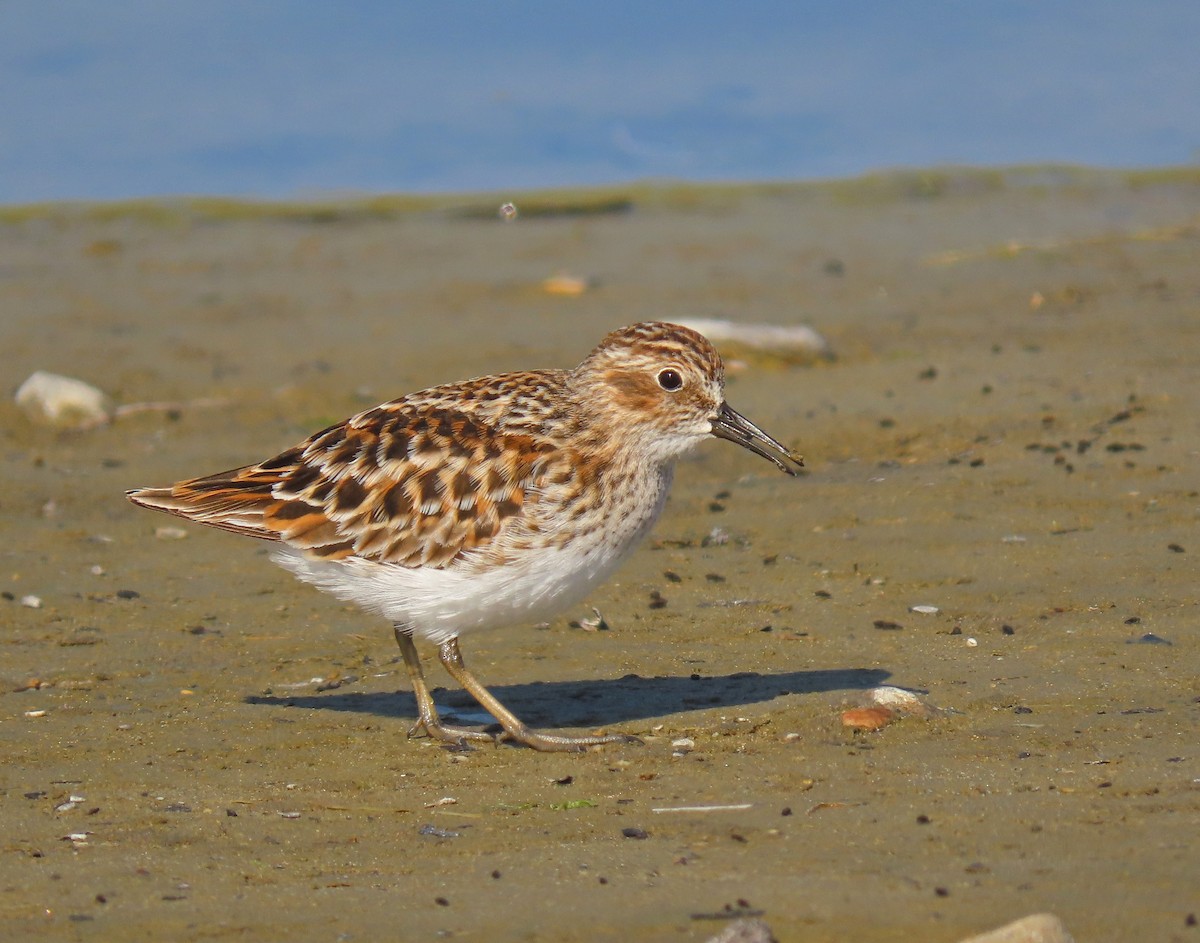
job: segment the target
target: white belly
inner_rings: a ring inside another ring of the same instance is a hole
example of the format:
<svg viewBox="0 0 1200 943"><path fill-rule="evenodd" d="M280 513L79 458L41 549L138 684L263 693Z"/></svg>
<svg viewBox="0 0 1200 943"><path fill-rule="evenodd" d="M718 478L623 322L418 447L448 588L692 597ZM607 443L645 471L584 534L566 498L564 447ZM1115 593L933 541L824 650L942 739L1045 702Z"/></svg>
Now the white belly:
<svg viewBox="0 0 1200 943"><path fill-rule="evenodd" d="M333 595L409 628L416 636L438 644L469 631L543 621L586 596L591 589L607 578L648 532L663 508L671 476L666 468L653 486L605 518L602 525L573 538L561 548L547 547L525 550L500 566L476 567L456 563L441 569L378 563L356 558L333 561L313 559L283 544L272 549L272 559L301 579Z"/></svg>

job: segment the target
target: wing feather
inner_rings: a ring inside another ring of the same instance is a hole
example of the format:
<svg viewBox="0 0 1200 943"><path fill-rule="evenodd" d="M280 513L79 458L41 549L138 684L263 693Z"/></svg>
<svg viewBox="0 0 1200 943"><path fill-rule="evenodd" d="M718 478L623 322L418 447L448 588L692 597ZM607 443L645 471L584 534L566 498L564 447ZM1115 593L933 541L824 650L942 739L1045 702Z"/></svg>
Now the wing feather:
<svg viewBox="0 0 1200 943"><path fill-rule="evenodd" d="M284 543L322 559L358 558L413 567L444 567L468 552L487 548L506 527L517 527L540 497L543 477L562 460L546 437L538 434L536 421L510 426L455 407L458 401L429 395L398 400L316 433L303 443L261 463L177 483L167 488L145 488L127 492L131 502L232 532ZM479 396L480 405L493 402Z"/></svg>

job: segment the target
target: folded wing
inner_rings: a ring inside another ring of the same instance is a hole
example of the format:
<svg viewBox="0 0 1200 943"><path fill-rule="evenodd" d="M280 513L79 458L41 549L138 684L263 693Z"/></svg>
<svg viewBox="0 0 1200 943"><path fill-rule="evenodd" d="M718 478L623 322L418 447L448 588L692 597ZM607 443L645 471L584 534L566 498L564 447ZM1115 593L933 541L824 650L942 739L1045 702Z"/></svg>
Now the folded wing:
<svg viewBox="0 0 1200 943"><path fill-rule="evenodd" d="M548 473L555 453L548 442L526 432L502 433L474 416L437 404L406 405L403 401L382 406L315 434L303 443L264 462L181 482L166 488L146 488L128 492L128 498L136 504L248 536L280 541L320 559L336 560L354 557L412 567L443 567L468 552L485 548L510 526L532 527L528 511L538 498L540 480Z"/></svg>

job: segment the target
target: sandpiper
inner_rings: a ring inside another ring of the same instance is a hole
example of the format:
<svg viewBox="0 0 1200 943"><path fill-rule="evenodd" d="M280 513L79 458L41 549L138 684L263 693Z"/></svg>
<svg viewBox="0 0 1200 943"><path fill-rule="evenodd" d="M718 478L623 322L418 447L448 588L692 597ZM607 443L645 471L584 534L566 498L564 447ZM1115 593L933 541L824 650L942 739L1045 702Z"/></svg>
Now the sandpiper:
<svg viewBox="0 0 1200 943"><path fill-rule="evenodd" d="M532 730L501 704L465 666L459 647L460 635L482 629L542 620L578 600L610 574L650 530L665 505L675 460L712 436L734 441L795 476L803 460L725 403L723 361L708 339L691 329L663 322L643 322L612 332L575 368L487 376L423 390L360 413L265 461L163 487L128 491L132 503L273 543L272 558L300 579L391 621L414 691L420 717L412 729L449 742L510 739L544 751L580 750L599 744L637 740L622 734L567 736ZM442 723L425 680L414 639L431 642L449 674L500 722L499 735Z"/></svg>

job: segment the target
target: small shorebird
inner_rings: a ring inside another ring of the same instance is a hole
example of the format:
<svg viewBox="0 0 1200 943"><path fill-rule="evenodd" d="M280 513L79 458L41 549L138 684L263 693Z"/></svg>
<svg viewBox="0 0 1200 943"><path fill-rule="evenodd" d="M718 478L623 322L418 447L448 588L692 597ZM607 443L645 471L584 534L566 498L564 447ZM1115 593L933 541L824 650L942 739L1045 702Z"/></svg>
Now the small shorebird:
<svg viewBox="0 0 1200 943"><path fill-rule="evenodd" d="M272 558L303 581L390 620L414 689L420 718L412 729L445 741L512 739L539 750L579 750L602 743L637 741L626 735L566 736L533 731L502 705L464 665L457 639L467 631L542 620L578 600L609 575L647 533L664 507L676 459L711 436L732 440L795 476L803 460L726 405L722 359L706 337L678 325L648 321L611 332L574 370L543 370L482 377L420 391L358 414L265 461L159 488L129 490L132 503L274 543ZM505 732L499 735L442 724L424 678L414 638L433 642L448 673L496 718Z"/></svg>

